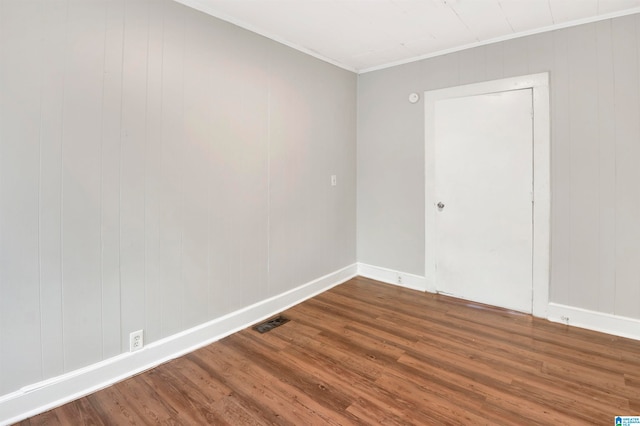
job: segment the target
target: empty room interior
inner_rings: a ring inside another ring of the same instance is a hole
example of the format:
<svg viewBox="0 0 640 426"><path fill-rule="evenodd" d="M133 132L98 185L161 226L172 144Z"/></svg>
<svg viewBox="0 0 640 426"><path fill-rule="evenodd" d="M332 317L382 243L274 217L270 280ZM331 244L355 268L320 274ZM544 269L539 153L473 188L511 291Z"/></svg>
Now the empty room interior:
<svg viewBox="0 0 640 426"><path fill-rule="evenodd" d="M640 409L640 0L57 0L0 0L0 425L159 424L493 424L632 424Z"/></svg>

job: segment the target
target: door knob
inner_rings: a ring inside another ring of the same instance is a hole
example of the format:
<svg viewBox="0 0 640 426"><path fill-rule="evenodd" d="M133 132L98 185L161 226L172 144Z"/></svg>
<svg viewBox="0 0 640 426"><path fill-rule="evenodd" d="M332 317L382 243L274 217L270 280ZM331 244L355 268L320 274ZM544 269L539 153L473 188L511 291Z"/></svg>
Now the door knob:
<svg viewBox="0 0 640 426"><path fill-rule="evenodd" d="M445 205L443 204L445 203L439 202L438 202L437 206L439 209L443 209Z"/></svg>

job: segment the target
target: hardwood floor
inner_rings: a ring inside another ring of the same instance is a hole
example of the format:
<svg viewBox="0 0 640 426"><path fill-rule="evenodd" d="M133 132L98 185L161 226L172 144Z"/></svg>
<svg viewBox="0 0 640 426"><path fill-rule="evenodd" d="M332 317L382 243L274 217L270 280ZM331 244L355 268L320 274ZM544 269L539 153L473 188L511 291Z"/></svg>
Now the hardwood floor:
<svg viewBox="0 0 640 426"><path fill-rule="evenodd" d="M526 425L613 424L614 415L640 415L640 342L553 323L522 314L442 296L407 290L363 278L356 278L283 313L292 321L262 335L249 328L204 348L98 392L20 423L26 425L228 424L233 425L401 424Z"/></svg>

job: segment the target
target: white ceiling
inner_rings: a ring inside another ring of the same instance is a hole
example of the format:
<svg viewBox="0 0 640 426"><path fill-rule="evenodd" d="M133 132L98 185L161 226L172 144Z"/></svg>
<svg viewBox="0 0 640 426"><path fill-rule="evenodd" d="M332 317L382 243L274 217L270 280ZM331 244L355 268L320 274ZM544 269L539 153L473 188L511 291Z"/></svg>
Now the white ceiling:
<svg viewBox="0 0 640 426"><path fill-rule="evenodd" d="M352 71L365 72L470 47L530 34L623 15L640 12L640 0L175 0L184 4L280 42Z"/></svg>

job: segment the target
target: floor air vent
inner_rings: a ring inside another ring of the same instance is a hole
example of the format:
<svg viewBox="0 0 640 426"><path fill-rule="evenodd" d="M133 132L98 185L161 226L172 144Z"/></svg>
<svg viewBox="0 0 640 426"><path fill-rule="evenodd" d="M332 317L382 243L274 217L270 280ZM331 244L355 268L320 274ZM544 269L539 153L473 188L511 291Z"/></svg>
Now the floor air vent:
<svg viewBox="0 0 640 426"><path fill-rule="evenodd" d="M269 331L284 324L290 320L282 316L277 316L277 317L270 319L263 323L257 325L252 328L260 333L264 333Z"/></svg>

